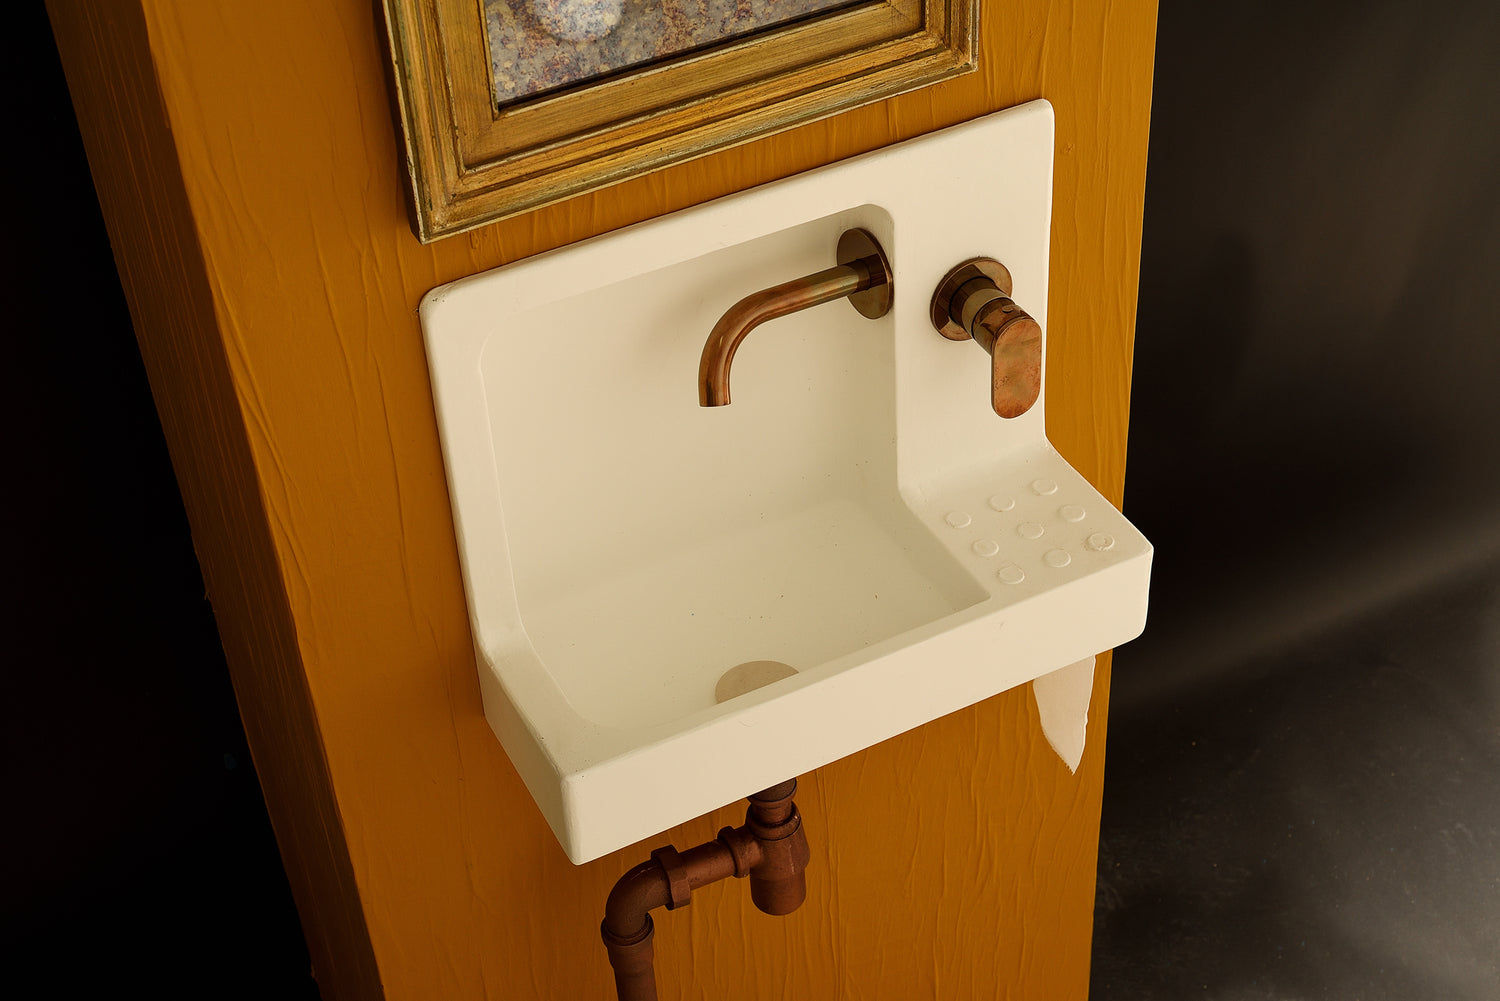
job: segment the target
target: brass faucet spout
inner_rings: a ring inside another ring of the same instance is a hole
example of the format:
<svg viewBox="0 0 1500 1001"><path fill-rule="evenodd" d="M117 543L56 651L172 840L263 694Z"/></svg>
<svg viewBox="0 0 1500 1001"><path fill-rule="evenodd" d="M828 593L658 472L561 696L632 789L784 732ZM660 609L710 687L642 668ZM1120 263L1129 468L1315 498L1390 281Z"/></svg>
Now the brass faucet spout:
<svg viewBox="0 0 1500 1001"><path fill-rule="evenodd" d="M730 404L730 372L735 352L748 333L763 322L847 296L862 315L875 319L889 311L891 300L891 277L888 264L878 243L866 230L849 230L839 239L838 266L748 295L729 309L715 325L706 342L701 356L698 381L700 406L711 407Z"/></svg>

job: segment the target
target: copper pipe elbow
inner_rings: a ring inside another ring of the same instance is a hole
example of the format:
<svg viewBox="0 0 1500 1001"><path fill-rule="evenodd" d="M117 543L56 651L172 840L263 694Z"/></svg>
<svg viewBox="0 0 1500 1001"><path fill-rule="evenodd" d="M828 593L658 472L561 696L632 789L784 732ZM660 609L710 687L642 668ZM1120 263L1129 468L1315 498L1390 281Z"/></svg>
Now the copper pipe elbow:
<svg viewBox="0 0 1500 1001"><path fill-rule="evenodd" d="M607 899L602 929L606 935L622 942L634 941L644 935L649 937L651 920L648 911L670 903L670 886L665 872L658 860L654 859L636 866L620 878L612 889Z"/></svg>

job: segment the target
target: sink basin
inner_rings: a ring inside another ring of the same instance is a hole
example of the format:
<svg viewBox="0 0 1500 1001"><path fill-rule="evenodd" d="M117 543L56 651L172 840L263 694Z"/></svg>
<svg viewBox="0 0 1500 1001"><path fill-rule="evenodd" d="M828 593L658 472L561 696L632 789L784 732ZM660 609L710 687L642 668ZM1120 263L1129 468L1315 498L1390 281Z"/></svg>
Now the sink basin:
<svg viewBox="0 0 1500 1001"><path fill-rule="evenodd" d="M421 307L487 718L572 861L581 863L1135 637L1144 623L1151 554L1148 542L1046 442L1044 396L1026 416L1004 421L990 410L989 361L976 347L943 339L927 317L930 293L953 264L981 253L1004 261L1015 278L1015 297L1045 328L1052 154L1052 109L1040 101L434 289ZM874 232L891 260L896 302L886 317L869 321L844 302L831 302L757 327L735 357L732 406L700 408L695 379L705 337L724 310L749 293L831 266L838 234L855 226Z"/></svg>

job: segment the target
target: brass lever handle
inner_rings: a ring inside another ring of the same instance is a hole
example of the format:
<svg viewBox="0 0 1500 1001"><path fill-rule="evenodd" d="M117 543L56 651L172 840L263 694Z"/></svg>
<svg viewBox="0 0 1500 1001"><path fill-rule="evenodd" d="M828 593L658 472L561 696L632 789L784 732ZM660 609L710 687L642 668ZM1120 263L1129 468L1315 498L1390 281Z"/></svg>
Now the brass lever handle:
<svg viewBox="0 0 1500 1001"><path fill-rule="evenodd" d="M952 340L975 340L992 358L992 406L1001 418L1020 417L1035 404L1041 390L1042 332L1039 324L1009 297L1013 287L1009 270L992 258L973 258L951 269L938 286L931 303L931 319L938 332Z"/></svg>

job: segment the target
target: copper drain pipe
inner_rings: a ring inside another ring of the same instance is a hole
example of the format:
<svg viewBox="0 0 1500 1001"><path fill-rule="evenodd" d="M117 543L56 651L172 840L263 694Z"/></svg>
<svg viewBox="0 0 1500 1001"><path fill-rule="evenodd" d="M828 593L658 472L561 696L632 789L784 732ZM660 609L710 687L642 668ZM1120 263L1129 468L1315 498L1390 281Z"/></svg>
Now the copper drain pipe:
<svg viewBox="0 0 1500 1001"><path fill-rule="evenodd" d="M600 932L614 970L619 1001L657 1001L652 944L654 925L649 911L661 905L671 910L688 905L692 890L731 876L750 879L752 901L762 912L781 916L796 910L806 897L805 870L811 855L795 802L796 780L792 779L750 796L745 825L720 830L716 839L680 853L670 845L651 852L651 860L632 868L618 880L608 897Z"/></svg>

